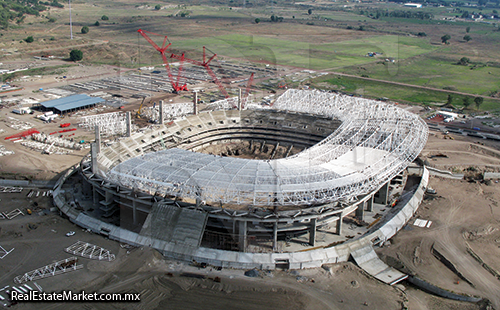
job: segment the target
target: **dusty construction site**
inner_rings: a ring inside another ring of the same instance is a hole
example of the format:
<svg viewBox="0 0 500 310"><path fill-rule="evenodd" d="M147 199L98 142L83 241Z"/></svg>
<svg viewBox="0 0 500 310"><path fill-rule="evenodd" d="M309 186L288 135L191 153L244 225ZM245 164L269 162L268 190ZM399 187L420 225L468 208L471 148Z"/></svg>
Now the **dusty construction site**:
<svg viewBox="0 0 500 310"><path fill-rule="evenodd" d="M178 308L189 302L192 308L230 306L238 304L238 308L327 309L351 309L360 307L402 309L466 309L499 308L498 265L495 258L499 250L497 191L498 184L493 180L482 180L485 172L497 172L499 152L495 141L431 130L428 142L421 152L420 160L431 168L452 171L448 173L431 170L427 187L436 190L435 194L427 191L417 212L396 236L375 246L376 253L388 265L402 273L420 278L449 292L478 297L478 302L457 301L435 296L416 288L404 280L393 286L384 283L358 267L354 259L334 264L326 262L313 269L293 265L293 260L272 262L274 268L260 267L256 278L244 277L244 271L256 266L247 265L243 270L229 264L219 264L215 261L189 263L162 257L152 244L136 244L132 246L110 240L109 232L82 228L74 225L56 210L49 192L56 185L31 182L21 185L24 189L20 193L7 187L1 195L1 214L16 217L2 219L0 244L7 254L2 258L0 287L17 286L13 279L41 267L71 257L64 249L79 241L99 246L113 254L117 258L111 261L79 258L80 269L35 281L44 291L75 290L96 290L104 292L141 292L142 302L125 306L140 308ZM324 139L340 125L330 121L322 124L321 118L304 116L301 123L292 116L264 117L255 114L247 119L254 121L253 128L259 128L259 119L267 121L266 128L280 127L280 139L269 139L272 131L252 132L252 138L236 137L217 139L223 142L196 145L194 141L183 140L190 126L180 126L185 132L174 132L170 141L167 133L144 143L143 152L147 154L184 143L186 149L222 158L273 160L296 155ZM405 192L394 193L385 200L373 203L370 211L365 199L362 208L353 208L351 213L340 217L343 233L339 234L336 225L326 225L316 228L311 241L310 219L304 227L295 227L290 235L283 233L291 223L287 219L276 227L276 238L271 230L247 239L234 238L234 232L239 234L241 226L226 236L215 230L198 240L203 245L243 253L306 253L358 239L394 210L402 207L404 200L393 200ZM79 164L90 149L84 148L65 154L40 155L43 149L29 148L18 143L4 141L5 148L16 153L0 157L5 179L21 179L25 174L33 179L58 180L67 168ZM92 197L79 180L69 181L64 189L64 197L76 197L81 209L88 213L109 210L102 206L98 208L85 206L107 200L104 188L92 190L103 192ZM58 124L41 122L30 115L15 115L3 108L2 139L16 132L7 125L21 126L23 122L33 122L39 131L48 133L58 129ZM120 207L119 227L140 232L148 216L139 211L135 217L130 209ZM74 141L95 141L95 133L80 126L75 130ZM102 147L127 152L113 137L102 137ZM19 308L52 308L65 306L48 304L17 304ZM293 127L304 129L303 138L286 132L291 118ZM59 123L77 123L83 111L64 117ZM196 198L186 197L177 203L197 206ZM94 111L113 113L119 108L111 105L106 108L98 107ZM285 208L273 210L277 198L271 197L268 208L273 211L289 211ZM98 308L119 308L124 304L104 304ZM226 119L236 108L231 106L224 113ZM189 99L184 99L186 109L193 109ZM234 201L223 205L235 211ZM139 109L140 99L134 104L129 110ZM205 296L197 305L193 296ZM75 236L65 237L68 231L76 231ZM407 189L411 188L416 181L407 181ZM201 199L209 206L215 202ZM112 217L107 217L107 222L117 221ZM324 134L314 128L325 128ZM149 196L158 196L153 190ZM132 188L140 190L137 183ZM314 135L307 131L315 129ZM443 139L451 135L454 139Z"/></svg>

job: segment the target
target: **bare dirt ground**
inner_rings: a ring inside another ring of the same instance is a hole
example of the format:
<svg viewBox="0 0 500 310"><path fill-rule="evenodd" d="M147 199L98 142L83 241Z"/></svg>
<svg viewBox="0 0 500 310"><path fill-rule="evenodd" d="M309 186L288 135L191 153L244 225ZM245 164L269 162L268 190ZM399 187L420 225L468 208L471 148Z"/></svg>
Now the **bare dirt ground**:
<svg viewBox="0 0 500 310"><path fill-rule="evenodd" d="M74 139L74 141L79 141L83 140L87 142L94 137L93 133L85 131L77 126L78 117L68 117L68 116L51 123L45 123L29 114L19 115L10 112L14 108L5 108L0 110L0 144L4 146L7 150L16 152L12 155L0 156L0 177L10 179L33 179L48 180L54 178L64 170L81 161L82 157L89 152L89 148L78 151L74 149L69 155L47 155L38 150L33 150L5 138L23 131L8 127L14 123L13 118L20 122L27 122L32 124L34 129L46 134L61 130L63 129L59 127L61 123L71 123L70 128L77 128L77 130L56 135L62 135L67 139ZM25 139L25 141L30 141L30 139Z"/></svg>
<svg viewBox="0 0 500 310"><path fill-rule="evenodd" d="M421 157L427 159L430 166L440 169L448 170L459 173L462 173L470 167L476 167L478 171L497 171L500 167L500 143L494 141L477 138L473 138L455 134L445 135L442 133L431 131L429 137L426 147L421 153ZM451 136L455 140L446 139Z"/></svg>
<svg viewBox="0 0 500 310"><path fill-rule="evenodd" d="M319 269L303 270L296 272L284 271L262 272L258 278L245 277L242 270L223 269L219 271L209 266L204 269L162 258L157 252L148 248L124 249L116 242L85 232L56 214L40 216L19 216L12 220L1 220L0 245L7 249L16 249L0 263L0 287L12 284L15 276L69 256L63 249L80 239L110 249L118 258L112 262L102 262L81 258L83 270L36 281L48 292L64 290L96 292L141 292L141 303L101 303L71 304L78 309L114 309L123 307L137 309L213 309L217 308L266 309L404 309L483 309L481 305L444 299L424 292L405 283L392 287L373 279L352 263L346 263L329 266L331 270ZM391 264L404 265L404 270L447 290L487 298L495 309L500 309L500 281L491 274L467 252L467 245L487 264L496 270L500 269L498 261L500 233L499 227L500 209L497 202L500 195L500 182L479 183L430 177L430 187L437 189L437 195L424 201L414 219L392 240L390 245L378 250L380 256ZM27 199L25 190L19 194L0 194L0 212L6 212L17 206L22 209L33 205L35 201L42 207L50 207L50 198L43 197ZM475 140L460 141L431 137L424 152L433 152L438 144L439 151L446 154L468 149L465 144L474 145ZM430 250L437 247L456 267L471 284L467 283L435 257ZM15 305L20 309L66 309L70 304L64 303L28 304ZM422 228L412 225L416 217L433 221L431 228ZM482 157L471 163L475 156L471 156L458 163L462 166L481 163ZM69 229L77 232L72 238L63 236ZM202 276L198 278L189 277L186 273ZM37 229L30 229L27 224L36 225ZM452 158L438 158L444 161Z"/></svg>
<svg viewBox="0 0 500 310"><path fill-rule="evenodd" d="M500 280L490 273L466 250L469 246L484 262L495 270L499 271L498 255L500 255L500 208L498 204L500 197L500 183L493 181L484 182L446 179L432 176L428 186L436 189L437 194L427 196L415 216L404 229L393 238L390 245L378 251L390 263L393 257L400 262L406 271L440 287L459 293L484 297L490 300L495 309L500 308ZM484 140L465 138L454 140L445 140L439 135L430 135L429 142L422 153L425 157L434 154L447 154L448 158L441 157L429 160L432 165L442 169L449 168L455 172L468 172L474 166L475 175L480 171L497 169L499 161L495 145L482 145ZM433 248L438 249L470 283L462 279L448 268L431 253ZM423 228L412 225L416 218L433 221L430 228ZM413 298L412 293L408 293L410 303L429 304L417 297Z"/></svg>
<svg viewBox="0 0 500 310"><path fill-rule="evenodd" d="M396 288L388 286L370 277L351 263L333 265L329 271L319 269L296 272L262 272L258 278L245 277L242 270L223 269L219 271L210 267L202 269L182 263L166 260L154 250L143 248L123 249L118 243L84 231L56 214L39 216L34 214L1 221L0 245L8 250L15 248L0 264L0 287L12 286L14 277L56 261L71 257L63 249L79 240L102 246L116 255L116 260L108 262L79 258L84 269L35 281L47 292L66 290L94 292L132 292L141 293L141 303L62 304L48 303L31 303L15 305L20 309L65 309L69 306L79 309L114 309L118 308L147 309L213 309L217 308L248 309L352 309L363 307L365 302L372 309L400 309L405 295ZM36 202L40 208L48 208L51 204L49 197L25 197L29 190L25 189L22 193L0 194L2 201L0 212L7 212L17 207L23 210ZM73 237L66 237L65 233L72 230L77 232ZM188 277L186 273L198 275L202 278Z"/></svg>

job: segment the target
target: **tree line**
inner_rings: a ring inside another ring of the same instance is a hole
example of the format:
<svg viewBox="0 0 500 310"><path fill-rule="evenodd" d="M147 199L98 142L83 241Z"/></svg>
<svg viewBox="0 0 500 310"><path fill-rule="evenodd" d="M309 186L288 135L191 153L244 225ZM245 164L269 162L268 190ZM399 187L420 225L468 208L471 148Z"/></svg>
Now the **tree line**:
<svg viewBox="0 0 500 310"><path fill-rule="evenodd" d="M35 0L0 0L0 29L7 29L10 22L18 21L21 22L23 21L25 15L30 15L39 16L40 12L47 10L47 6L61 7L65 7L56 0L52 0L51 2L46 2Z"/></svg>
<svg viewBox="0 0 500 310"><path fill-rule="evenodd" d="M412 11L396 10L392 11L384 10L364 11L360 11L360 15L365 15L372 18L377 19L381 17L386 17L403 18L414 19L429 20L434 18L434 15L430 13L419 11Z"/></svg>

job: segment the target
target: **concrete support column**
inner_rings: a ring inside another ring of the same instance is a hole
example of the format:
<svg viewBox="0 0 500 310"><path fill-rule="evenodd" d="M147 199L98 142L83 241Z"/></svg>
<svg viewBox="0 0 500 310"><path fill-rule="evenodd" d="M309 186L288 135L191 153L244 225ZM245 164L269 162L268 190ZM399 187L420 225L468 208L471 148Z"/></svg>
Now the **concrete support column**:
<svg viewBox="0 0 500 310"><path fill-rule="evenodd" d="M137 216L136 201L134 200L132 200L133 212L133 224L136 225L137 225Z"/></svg>
<svg viewBox="0 0 500 310"><path fill-rule="evenodd" d="M240 220L239 225L239 249L241 252L245 252L247 247L247 222L245 221L241 221Z"/></svg>
<svg viewBox="0 0 500 310"><path fill-rule="evenodd" d="M163 100L160 100L159 103L159 124L162 125L164 124L164 109L163 104L164 104Z"/></svg>
<svg viewBox="0 0 500 310"><path fill-rule="evenodd" d="M365 202L363 202L359 204L355 212L356 219L363 220L364 216L364 214Z"/></svg>
<svg viewBox="0 0 500 310"><path fill-rule="evenodd" d="M113 200L113 193L109 192L111 191L106 190L105 193L106 197L105 198L106 203L108 203L108 204L112 202Z"/></svg>
<svg viewBox="0 0 500 310"><path fill-rule="evenodd" d="M310 220L309 237L309 243L311 246L315 246L316 229L317 225L317 221L316 219L312 219Z"/></svg>
<svg viewBox="0 0 500 310"><path fill-rule="evenodd" d="M96 189L94 185L93 187L93 202L94 208L98 205L99 201L99 194Z"/></svg>
<svg viewBox="0 0 500 310"><path fill-rule="evenodd" d="M242 109L242 91L240 87L238 90L238 110L241 111Z"/></svg>
<svg viewBox="0 0 500 310"><path fill-rule="evenodd" d="M96 152L97 154L100 153L101 148L100 129L99 125L95 125L95 136Z"/></svg>
<svg viewBox="0 0 500 310"><path fill-rule="evenodd" d="M278 222L274 222L273 229L273 251L276 251L277 249L277 238L278 226Z"/></svg>
<svg viewBox="0 0 500 310"><path fill-rule="evenodd" d="M89 197L92 193L93 188L89 181L88 182L84 181L82 184L82 191L84 195L85 196Z"/></svg>
<svg viewBox="0 0 500 310"><path fill-rule="evenodd" d="M196 91L194 91L193 94L193 113L194 115L198 115L198 96Z"/></svg>
<svg viewBox="0 0 500 310"><path fill-rule="evenodd" d="M277 151L280 144L279 143L278 141L274 148L272 152L270 160L271 159L273 159L276 154Z"/></svg>
<svg viewBox="0 0 500 310"><path fill-rule="evenodd" d="M336 233L337 235L341 235L342 231L342 222L343 224L342 218L343 218L342 214L339 214L339 218L340 217L336 222Z"/></svg>
<svg viewBox="0 0 500 310"><path fill-rule="evenodd" d="M367 200L367 206L366 210L369 212L372 212L373 210L373 200L374 200L373 196L369 196L371 197Z"/></svg>
<svg viewBox="0 0 500 310"><path fill-rule="evenodd" d="M131 137L131 114L129 110L126 114L126 135L127 137Z"/></svg>
<svg viewBox="0 0 500 310"><path fill-rule="evenodd" d="M96 143L91 143L91 159L92 173L96 174L98 170L97 163L97 150Z"/></svg>
<svg viewBox="0 0 500 310"><path fill-rule="evenodd" d="M374 200L375 203L377 203L385 205L388 203L389 191L389 182L388 182L381 187L377 193L378 193L378 197L375 199Z"/></svg>

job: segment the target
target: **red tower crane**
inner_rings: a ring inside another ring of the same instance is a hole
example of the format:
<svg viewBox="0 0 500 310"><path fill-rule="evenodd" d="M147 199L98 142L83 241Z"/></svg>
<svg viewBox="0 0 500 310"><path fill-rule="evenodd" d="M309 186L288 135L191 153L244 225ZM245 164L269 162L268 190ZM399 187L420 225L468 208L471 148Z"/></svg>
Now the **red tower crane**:
<svg viewBox="0 0 500 310"><path fill-rule="evenodd" d="M245 106L246 105L250 90L250 88L253 82L254 76L254 72L252 72L250 77L249 77L247 85L244 93L241 100L242 100L241 106L242 108L242 110Z"/></svg>
<svg viewBox="0 0 500 310"><path fill-rule="evenodd" d="M215 58L217 54L213 53L215 54L207 60L206 57L205 46L203 46L203 61L199 61L190 59L184 57L184 55L178 56L180 55L171 54L171 58L175 58L180 60L184 60L196 65L201 66L205 68L207 72L211 77L214 82L219 88L221 92L224 96L225 98L229 98L229 95L221 82L214 73L209 66L209 63Z"/></svg>
<svg viewBox="0 0 500 310"><path fill-rule="evenodd" d="M180 91L187 91L187 84L181 85L179 83L183 64L184 56L182 56L181 62L178 71L178 75L175 81L171 72L169 63L167 58L165 54L166 49L172 44L170 43L167 44L167 36L164 36L162 47L159 47L146 33L153 35L162 36L158 34L140 29L137 31L161 54L163 61L174 93L178 93Z"/></svg>

